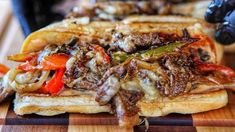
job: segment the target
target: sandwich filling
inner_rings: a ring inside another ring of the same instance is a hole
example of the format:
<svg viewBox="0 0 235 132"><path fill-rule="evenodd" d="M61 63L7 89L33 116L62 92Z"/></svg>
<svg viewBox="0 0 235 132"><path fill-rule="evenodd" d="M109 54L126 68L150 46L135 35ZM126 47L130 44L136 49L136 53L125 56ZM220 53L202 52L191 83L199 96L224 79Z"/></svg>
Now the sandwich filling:
<svg viewBox="0 0 235 132"><path fill-rule="evenodd" d="M1 101L9 94L9 88L19 93L38 93L50 96L60 96L64 89L71 89L83 92L87 92L92 91L96 93L96 101L101 105L112 104L113 111L119 119L119 124L132 126L137 124L133 119L138 120L138 115L139 109L136 105L140 99L144 99L150 102L154 101L163 97L173 98L180 95L187 94L204 93L226 88L231 89L235 86L234 81L235 74L233 70L227 67L215 64L215 56L211 50L215 48L209 44L210 48L205 48L205 44L210 42L209 38L203 35L199 36L191 37L185 28L182 36L174 34L157 32L125 35L113 32L111 40L109 44L105 44L101 41L96 41L93 43L87 43L82 41L77 38L73 38L68 42L60 46L51 44L40 51L27 54L20 54L9 56L7 58L14 61L23 62L18 67L9 71L2 79L0 84L1 90Z"/></svg>
<svg viewBox="0 0 235 132"><path fill-rule="evenodd" d="M91 21L98 21L96 20L103 21L117 21L122 20L127 17L131 15L167 15L171 14L178 15L190 15L189 11L188 14L180 11L181 8L186 10L188 10L187 5L184 3L190 2L190 0L156 0L158 1L151 0L153 1L124 1L126 2L121 1L97 2L93 3L91 2L87 2L82 4L80 3L76 4L67 16L67 18L81 18L81 23L85 23ZM181 4L185 4L187 6L184 8L182 7ZM193 10L193 7L189 8Z"/></svg>
<svg viewBox="0 0 235 132"><path fill-rule="evenodd" d="M91 20L99 20L114 21L121 20L130 15L147 14L147 15L156 14L161 14L161 15L165 14L169 14L171 9L172 3L161 0L161 1L154 2L156 1L133 1L125 2L119 1L105 2L87 3L75 5L75 6L72 10L67 16L68 18L87 17Z"/></svg>

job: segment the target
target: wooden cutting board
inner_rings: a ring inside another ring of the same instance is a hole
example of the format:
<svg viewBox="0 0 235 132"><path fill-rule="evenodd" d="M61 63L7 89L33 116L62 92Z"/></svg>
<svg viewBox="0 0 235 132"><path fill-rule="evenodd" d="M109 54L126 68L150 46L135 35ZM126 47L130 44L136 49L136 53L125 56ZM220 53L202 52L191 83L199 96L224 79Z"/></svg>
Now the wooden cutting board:
<svg viewBox="0 0 235 132"><path fill-rule="evenodd" d="M117 119L115 116L105 113L95 114L91 115L81 114L65 114L54 116L49 117L34 115L36 114L21 116L17 116L12 109L13 105L12 103L12 99L10 99L4 103L0 105L0 125L4 125L2 129L3 131L8 130L18 130L19 128L23 130L28 129L36 129L34 125L41 125L42 128L37 128L38 131L46 129L54 129L64 131L73 131L77 130L84 131L93 131L102 129L108 131L114 129L118 131L141 131L145 130L145 126L143 124L132 129L126 129L118 127ZM229 127L235 127L235 93L229 92L229 103L226 107L219 109L211 111L192 115L172 114L162 117L152 117L147 119L150 125L150 131L154 131L158 130L165 131L194 131L198 130L199 131L207 129L210 131L215 130L215 128L201 127L198 126ZM233 130L235 128L225 128L223 129ZM222 128L216 128L219 130Z"/></svg>
<svg viewBox="0 0 235 132"><path fill-rule="evenodd" d="M108 131L117 132L124 131L128 132L137 131L143 131L146 129L143 124L134 128L128 129L121 128L117 126L117 120L115 116L104 113L91 115L81 114L64 114L50 117L46 117L35 115L18 116L13 112L12 107L12 98L1 104L0 105L0 131L22 131L26 132L39 131L59 131L64 132L69 131L88 132L92 131L97 132L110 132ZM161 117L152 117L148 119L150 126L149 131L170 131L168 132L177 131L181 132L198 131L235 131L234 126L235 128L235 93L229 92L229 104L225 107L220 109L202 113L190 115L175 114L171 114L167 116ZM8 0L0 0L0 6L1 10L0 17L0 63L4 63L10 67L16 66L17 64L6 60L6 56L12 54L17 53L20 48L24 38L17 22L13 16L11 10L10 5ZM235 68L235 54L227 54L224 61L228 63L226 64Z"/></svg>

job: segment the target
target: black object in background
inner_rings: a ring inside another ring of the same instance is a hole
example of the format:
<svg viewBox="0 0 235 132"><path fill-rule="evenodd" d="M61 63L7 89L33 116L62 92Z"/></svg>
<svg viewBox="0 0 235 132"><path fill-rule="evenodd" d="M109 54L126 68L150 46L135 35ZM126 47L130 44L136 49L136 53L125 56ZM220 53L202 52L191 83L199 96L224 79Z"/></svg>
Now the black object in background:
<svg viewBox="0 0 235 132"><path fill-rule="evenodd" d="M205 20L211 23L219 23L219 25L216 31L215 38L216 40L222 44L227 45L231 44L235 42L235 0L212 0L212 1L209 5L207 10L205 14Z"/></svg>
<svg viewBox="0 0 235 132"><path fill-rule="evenodd" d="M63 15L52 11L52 6L57 3L61 1L62 0L12 0L13 9L14 13L19 21L22 28L25 36L29 35L30 33L47 25L55 21L63 19Z"/></svg>

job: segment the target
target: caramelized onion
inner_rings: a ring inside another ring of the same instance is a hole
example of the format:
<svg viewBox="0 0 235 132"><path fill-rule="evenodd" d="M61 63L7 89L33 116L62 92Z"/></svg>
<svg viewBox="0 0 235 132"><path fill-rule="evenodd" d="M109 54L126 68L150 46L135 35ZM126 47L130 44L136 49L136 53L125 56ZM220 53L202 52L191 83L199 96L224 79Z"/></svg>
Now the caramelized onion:
<svg viewBox="0 0 235 132"><path fill-rule="evenodd" d="M16 80L17 75L21 73L21 71L16 69L12 69L9 71L8 78L8 82L11 88L20 93L31 92L38 90L40 87L41 89L41 87L48 77L50 72L48 71L42 71L40 78L38 78L38 81L33 83L25 83L25 84L17 82L20 80L18 79ZM30 80L33 79L32 77ZM23 74L20 75L23 76ZM26 72L25 74L27 74ZM29 75L28 77L30 77Z"/></svg>

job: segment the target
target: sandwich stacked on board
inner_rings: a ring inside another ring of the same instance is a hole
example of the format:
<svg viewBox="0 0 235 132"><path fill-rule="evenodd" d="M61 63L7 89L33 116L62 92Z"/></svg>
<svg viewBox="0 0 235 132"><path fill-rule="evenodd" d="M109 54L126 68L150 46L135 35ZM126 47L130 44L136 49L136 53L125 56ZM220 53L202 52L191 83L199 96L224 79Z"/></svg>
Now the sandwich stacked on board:
<svg viewBox="0 0 235 132"><path fill-rule="evenodd" d="M16 95L14 102L14 110L16 114L21 115L33 113L46 116L50 116L65 113L83 113L87 114L94 113L107 112L111 114L115 114L119 121L119 126L130 127L138 124L139 120L139 116L163 116L172 113L179 113L186 114L202 112L220 108L226 105L228 101L226 89L234 90L235 86L235 72L230 68L220 65L222 50L220 46L208 36L213 30L213 26L195 18L174 16L136 16L113 22L96 20L91 22L81 22L81 19L68 19L48 26L29 35L24 42L21 50L19 54L8 56L8 59L17 62L23 62L18 67L10 69L3 77L0 84L1 92L0 99L3 101L6 97L12 95L15 91Z"/></svg>

